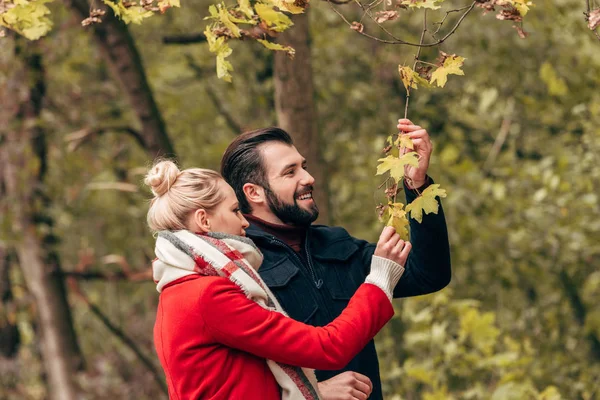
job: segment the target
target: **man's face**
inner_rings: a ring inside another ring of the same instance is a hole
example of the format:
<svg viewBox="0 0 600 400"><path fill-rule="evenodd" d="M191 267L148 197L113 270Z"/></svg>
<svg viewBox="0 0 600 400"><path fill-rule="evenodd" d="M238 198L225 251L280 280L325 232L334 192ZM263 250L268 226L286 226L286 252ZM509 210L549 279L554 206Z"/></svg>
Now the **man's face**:
<svg viewBox="0 0 600 400"><path fill-rule="evenodd" d="M312 195L313 191L314 178L306 171L306 161L300 154L295 147L279 142L271 142L263 145L261 149L263 162L267 174L268 187L264 188L268 205L272 213L284 223L297 226L309 225L318 218L319 212Z"/></svg>

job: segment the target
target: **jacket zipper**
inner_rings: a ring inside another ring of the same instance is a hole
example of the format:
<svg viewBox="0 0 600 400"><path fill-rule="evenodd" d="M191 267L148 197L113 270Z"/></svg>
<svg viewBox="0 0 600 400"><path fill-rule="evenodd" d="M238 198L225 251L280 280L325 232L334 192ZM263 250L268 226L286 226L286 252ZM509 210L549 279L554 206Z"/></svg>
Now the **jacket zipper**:
<svg viewBox="0 0 600 400"><path fill-rule="evenodd" d="M323 280L317 276L317 275L312 264L310 255L305 245L305 252L307 259L307 267L308 269L314 284L319 290L323 284ZM275 237L272 237L272 241L277 244L291 251L291 252L295 258L301 265L306 265L297 254L294 250L285 243Z"/></svg>

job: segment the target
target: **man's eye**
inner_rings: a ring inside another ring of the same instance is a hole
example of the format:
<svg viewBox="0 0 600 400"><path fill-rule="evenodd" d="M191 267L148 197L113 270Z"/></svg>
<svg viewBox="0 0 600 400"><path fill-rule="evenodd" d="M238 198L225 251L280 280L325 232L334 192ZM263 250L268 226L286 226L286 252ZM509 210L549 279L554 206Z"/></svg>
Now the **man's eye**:
<svg viewBox="0 0 600 400"><path fill-rule="evenodd" d="M294 170L291 170L287 172L286 175L293 175L294 174Z"/></svg>

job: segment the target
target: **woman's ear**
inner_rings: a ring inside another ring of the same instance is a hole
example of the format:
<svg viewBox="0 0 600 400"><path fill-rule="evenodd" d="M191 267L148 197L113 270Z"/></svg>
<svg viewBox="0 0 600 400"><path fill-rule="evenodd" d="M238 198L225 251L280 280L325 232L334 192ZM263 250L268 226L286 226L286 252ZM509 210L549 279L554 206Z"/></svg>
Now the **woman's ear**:
<svg viewBox="0 0 600 400"><path fill-rule="evenodd" d="M193 231L198 232L206 233L211 231L210 222L206 210L202 209L198 209L192 213L190 224Z"/></svg>
<svg viewBox="0 0 600 400"><path fill-rule="evenodd" d="M266 198L264 188L258 185L250 183L246 183L243 187L243 191L245 196L247 200L250 204L260 204L266 202Z"/></svg>

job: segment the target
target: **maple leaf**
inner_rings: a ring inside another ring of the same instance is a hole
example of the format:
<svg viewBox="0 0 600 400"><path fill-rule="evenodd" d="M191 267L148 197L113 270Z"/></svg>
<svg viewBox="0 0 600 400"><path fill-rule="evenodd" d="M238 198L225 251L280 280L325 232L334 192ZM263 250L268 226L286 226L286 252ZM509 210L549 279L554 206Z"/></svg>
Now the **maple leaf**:
<svg viewBox="0 0 600 400"><path fill-rule="evenodd" d="M377 160L381 163L377 167L377 171L376 175L381 175L388 171L390 172L390 176L397 182L401 181L403 179L405 166L409 165L416 167L418 166L418 160L416 152L411 152L403 155L399 157L391 156Z"/></svg>
<svg viewBox="0 0 600 400"><path fill-rule="evenodd" d="M419 84L429 87L431 86L430 84L411 68L407 66L403 66L399 65L398 70L402 81L407 92L410 88L417 89Z"/></svg>
<svg viewBox="0 0 600 400"><path fill-rule="evenodd" d="M399 147L409 148L410 150L414 149L414 144L412 140L408 135L404 134L400 134L394 144Z"/></svg>
<svg viewBox="0 0 600 400"><path fill-rule="evenodd" d="M405 211L410 213L411 218L415 219L420 223L422 222L423 212L426 214L432 213L437 214L439 208L439 204L435 197L445 198L447 194L445 190L439 188L440 184L432 184L421 193L422 194L405 207Z"/></svg>
<svg viewBox="0 0 600 400"><path fill-rule="evenodd" d="M404 240L408 240L408 230L407 228L409 224L408 220L406 216L406 212L402 203L389 203L388 212L390 216L385 226L392 226L400 236Z"/></svg>
<svg viewBox="0 0 600 400"><path fill-rule="evenodd" d="M447 81L447 76L451 74L460 75L465 75L461 68L464 62L465 58L454 55L456 54L448 55L442 54L443 58L445 56L443 64L439 67L432 73L430 83L433 84L437 81L437 87L444 87Z"/></svg>

